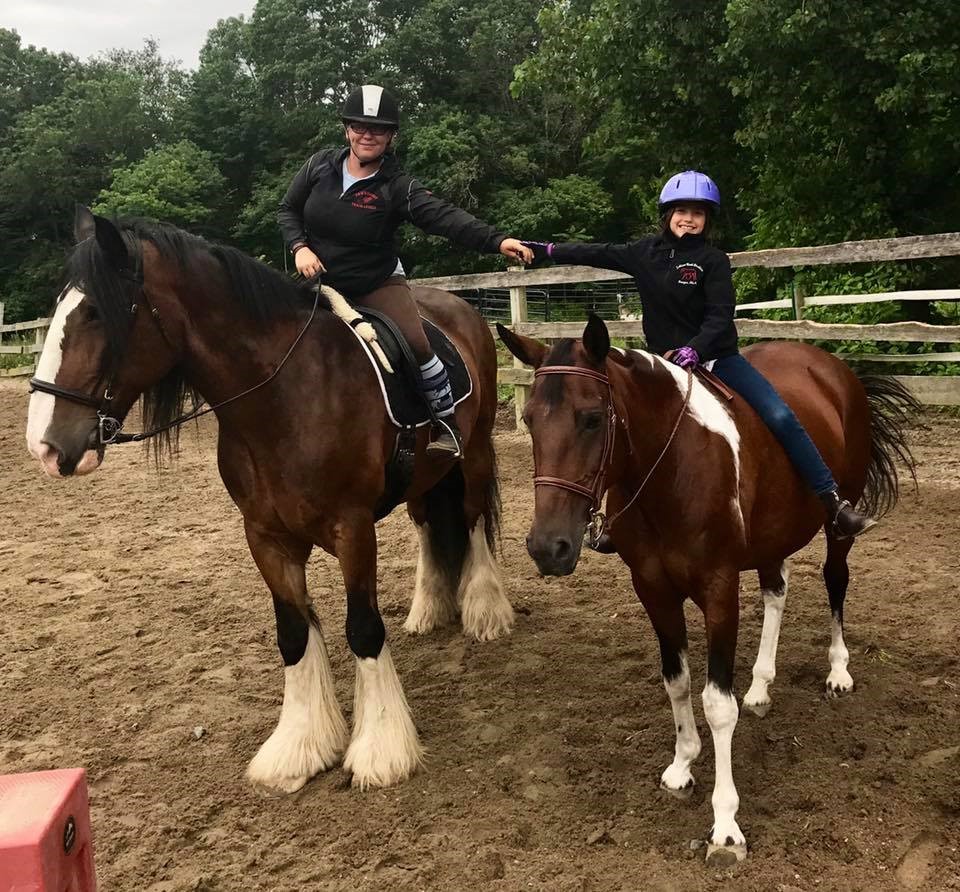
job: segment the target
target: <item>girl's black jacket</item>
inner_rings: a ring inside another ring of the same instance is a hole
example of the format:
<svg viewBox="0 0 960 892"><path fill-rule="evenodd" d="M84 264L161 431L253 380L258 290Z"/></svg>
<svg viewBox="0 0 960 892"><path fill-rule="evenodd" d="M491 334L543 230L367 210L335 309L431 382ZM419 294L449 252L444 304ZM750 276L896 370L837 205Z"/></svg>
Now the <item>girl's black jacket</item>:
<svg viewBox="0 0 960 892"><path fill-rule="evenodd" d="M642 323L649 350L659 354L686 345L694 347L703 362L738 352L734 317L735 297L729 260L724 252L706 243L702 235L677 238L669 231L626 244L557 243L550 256L558 262L584 265L620 271L634 277L642 306Z"/></svg>
<svg viewBox="0 0 960 892"><path fill-rule="evenodd" d="M322 279L350 299L356 299L373 291L392 275L398 262L394 239L397 228L407 220L429 234L443 236L467 248L486 253L495 253L506 236L464 211L435 196L413 177L401 170L395 156L388 153L374 177L354 183L346 192L342 192L342 169L349 148L324 150L313 155L296 174L279 206L278 221L288 250L307 243L327 269Z"/></svg>

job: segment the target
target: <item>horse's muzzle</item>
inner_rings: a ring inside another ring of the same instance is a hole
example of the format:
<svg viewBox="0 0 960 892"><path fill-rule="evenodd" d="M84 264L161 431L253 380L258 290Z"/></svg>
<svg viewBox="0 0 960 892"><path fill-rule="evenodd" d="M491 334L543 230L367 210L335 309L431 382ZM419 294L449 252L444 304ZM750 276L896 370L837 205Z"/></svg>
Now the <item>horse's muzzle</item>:
<svg viewBox="0 0 960 892"><path fill-rule="evenodd" d="M536 564L541 576L563 576L571 574L577 565L582 545L583 530L581 528L579 535L551 534L539 533L532 529L526 540L528 552Z"/></svg>

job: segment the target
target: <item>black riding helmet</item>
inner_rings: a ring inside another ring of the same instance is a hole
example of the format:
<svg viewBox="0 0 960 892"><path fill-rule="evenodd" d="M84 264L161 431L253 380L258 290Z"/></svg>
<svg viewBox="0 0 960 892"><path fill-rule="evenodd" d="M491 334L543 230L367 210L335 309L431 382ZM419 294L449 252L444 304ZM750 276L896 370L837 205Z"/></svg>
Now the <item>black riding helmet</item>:
<svg viewBox="0 0 960 892"><path fill-rule="evenodd" d="M353 90L347 97L341 109L341 117L345 125L351 121L389 126L395 128L399 128L399 107L394 95L379 85L364 85Z"/></svg>

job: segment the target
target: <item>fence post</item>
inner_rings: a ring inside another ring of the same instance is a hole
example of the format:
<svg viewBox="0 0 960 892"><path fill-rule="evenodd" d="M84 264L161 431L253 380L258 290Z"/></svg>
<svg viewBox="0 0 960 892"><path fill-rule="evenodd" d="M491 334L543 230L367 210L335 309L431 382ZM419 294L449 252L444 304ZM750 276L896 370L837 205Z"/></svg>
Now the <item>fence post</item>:
<svg viewBox="0 0 960 892"><path fill-rule="evenodd" d="M510 288L510 300L511 328L517 323L527 321L528 316L526 286L521 285ZM524 385L515 385L514 392L516 429L525 431L525 426L522 419L523 412L530 387ZM514 357L513 362L514 368L523 368L523 363ZM521 272L525 267L513 267L510 272Z"/></svg>
<svg viewBox="0 0 960 892"><path fill-rule="evenodd" d="M33 361L33 373L36 374L36 372L39 356L44 344L47 332L47 327L36 328L35 339L35 349Z"/></svg>
<svg viewBox="0 0 960 892"><path fill-rule="evenodd" d="M792 283L792 293L791 297L793 306L794 319L802 321L805 302L805 294L802 286L798 286L795 280Z"/></svg>

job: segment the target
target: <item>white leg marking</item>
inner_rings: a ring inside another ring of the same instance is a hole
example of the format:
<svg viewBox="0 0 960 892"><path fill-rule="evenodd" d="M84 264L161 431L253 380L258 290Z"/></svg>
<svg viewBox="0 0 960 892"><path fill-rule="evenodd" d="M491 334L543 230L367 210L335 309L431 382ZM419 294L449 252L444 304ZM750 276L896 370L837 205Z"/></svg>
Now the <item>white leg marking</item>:
<svg viewBox="0 0 960 892"><path fill-rule="evenodd" d="M712 733L715 755L715 785L712 797L714 824L709 844L729 850L743 846L742 854L745 858L745 839L736 821L739 799L732 773L732 740L738 717L737 703L733 694L721 691L715 684L708 682L702 693L704 712Z"/></svg>
<svg viewBox="0 0 960 892"><path fill-rule="evenodd" d="M410 634L421 634L451 623L456 619L457 613L455 598L449 579L435 559L430 546L429 523L418 527L419 543L419 551L414 594L409 613L403 627Z"/></svg>
<svg viewBox="0 0 960 892"><path fill-rule="evenodd" d="M284 792L293 792L299 789L315 774L330 768L339 761L347 742L346 724L336 698L332 673L322 633L311 622L305 653L298 663L285 669L284 697L278 725L248 765L247 776L252 783Z"/></svg>
<svg viewBox="0 0 960 892"><path fill-rule="evenodd" d="M785 607L789 575L789 568L785 563L781 569L781 586L776 589L762 589L764 601L764 617L760 643L756 660L753 669L753 680L751 686L743 700L743 705L759 716L765 715L771 704L768 687L776 677L776 658L782 619Z"/></svg>
<svg viewBox="0 0 960 892"><path fill-rule="evenodd" d="M828 653L831 668L826 680L826 689L829 694L836 695L854 690L854 682L847 668L849 660L849 653L844 641L843 635L842 624L837 615L833 614L831 624L831 643Z"/></svg>
<svg viewBox="0 0 960 892"><path fill-rule="evenodd" d="M358 658L356 662L356 683L354 701L353 735L343 762L344 768L352 772L354 786L361 788L390 786L407 778L422 764L424 755L399 678L393 663L388 645L384 644L378 658Z"/></svg>
<svg viewBox="0 0 960 892"><path fill-rule="evenodd" d="M673 761L664 771L661 777L661 787L672 792L682 791L691 792L695 782L690 767L699 755L701 750L701 744L692 707L690 677L686 655L681 653L681 672L677 677L669 681L664 678L664 686L671 702L676 733L675 754Z"/></svg>
<svg viewBox="0 0 960 892"><path fill-rule="evenodd" d="M505 594L499 568L490 551L485 534L485 519L481 516L477 520L470 535L458 592L458 600L460 604L463 631L481 641L492 640L511 632L514 622L514 611Z"/></svg>
<svg viewBox="0 0 960 892"><path fill-rule="evenodd" d="M61 366L64 333L68 317L84 298L84 293L72 286L60 298L55 309L44 345L37 364L36 377L48 382L54 382ZM33 456L42 462L47 473L53 476L59 476L55 452L42 441L53 417L55 396L37 391L30 396L26 437L28 449Z"/></svg>

